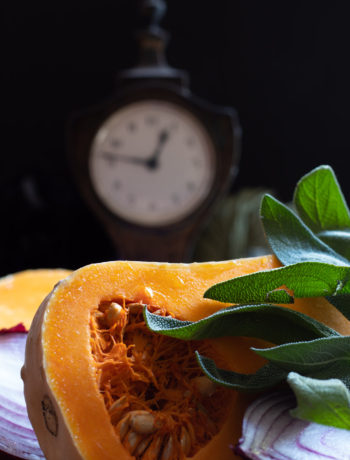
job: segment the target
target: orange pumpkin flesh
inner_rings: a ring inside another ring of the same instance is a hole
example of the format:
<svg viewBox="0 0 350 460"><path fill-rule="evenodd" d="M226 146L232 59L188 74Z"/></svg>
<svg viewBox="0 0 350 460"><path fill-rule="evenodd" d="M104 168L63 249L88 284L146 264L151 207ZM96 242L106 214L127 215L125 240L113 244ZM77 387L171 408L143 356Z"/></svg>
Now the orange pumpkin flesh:
<svg viewBox="0 0 350 460"><path fill-rule="evenodd" d="M277 267L279 263L273 256L266 257L200 264L170 264L135 262L113 262L91 265L78 270L58 285L40 307L34 319L28 337L23 375L28 413L45 456L49 459L129 460L134 458L145 460L171 460L189 458L204 460L215 458L227 460L236 458L229 447L239 437L244 401L249 399L227 389L213 388L201 376L192 355L197 348L219 360L225 368L247 373L254 372L264 362L248 349L253 345L261 345L260 341L244 338L226 338L190 343L151 334L144 326L141 314L136 304L145 304L159 315L171 314L180 319L194 321L209 315L226 305L202 297L207 288L218 282L255 271ZM314 317L343 333L350 334L350 325L340 313L323 299L301 299L292 307Z"/></svg>
<svg viewBox="0 0 350 460"><path fill-rule="evenodd" d="M33 270L26 270L9 275L0 279L0 329L8 329L20 323L24 325L27 330L29 330L31 323L38 306L44 298L52 289L57 282L66 277L71 273L69 270L61 269L35 269Z"/></svg>

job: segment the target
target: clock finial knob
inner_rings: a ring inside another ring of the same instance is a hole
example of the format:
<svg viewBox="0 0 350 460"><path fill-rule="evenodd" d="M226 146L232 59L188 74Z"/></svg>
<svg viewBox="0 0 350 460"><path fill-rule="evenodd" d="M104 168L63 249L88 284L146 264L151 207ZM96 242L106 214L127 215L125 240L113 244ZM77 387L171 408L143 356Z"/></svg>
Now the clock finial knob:
<svg viewBox="0 0 350 460"><path fill-rule="evenodd" d="M166 2L163 0L140 0L138 4L138 27L136 33L139 46L139 55L137 63L132 67L117 73L118 81L123 83L133 83L137 81L157 79L170 81L174 84L184 88L188 88L189 80L187 72L174 68L168 64L166 56L166 48L169 38L168 32L161 27L160 24L167 10Z"/></svg>
<svg viewBox="0 0 350 460"><path fill-rule="evenodd" d="M141 24L138 34L140 49L139 66L146 67L162 67L167 66L167 63L165 55L165 50L168 40L168 33L159 25L166 11L166 3L162 0L141 0L139 9Z"/></svg>
<svg viewBox="0 0 350 460"><path fill-rule="evenodd" d="M159 24L162 20L165 14L167 9L166 4L163 0L142 0L140 4L140 12L143 20L144 26L148 26L148 29L159 28Z"/></svg>

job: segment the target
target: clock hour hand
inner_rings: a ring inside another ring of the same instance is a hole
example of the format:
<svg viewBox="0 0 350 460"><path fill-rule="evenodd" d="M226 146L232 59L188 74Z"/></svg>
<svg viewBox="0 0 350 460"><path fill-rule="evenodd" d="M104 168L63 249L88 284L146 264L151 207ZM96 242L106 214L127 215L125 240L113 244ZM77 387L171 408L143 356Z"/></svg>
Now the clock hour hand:
<svg viewBox="0 0 350 460"><path fill-rule="evenodd" d="M158 142L154 151L151 157L145 162L146 166L150 169L157 169L159 166L159 159L162 152L165 144L169 138L169 131L165 129L163 129L159 134L158 138Z"/></svg>
<svg viewBox="0 0 350 460"><path fill-rule="evenodd" d="M101 155L102 158L109 162L111 166L115 163L115 162L120 161L127 163L135 164L139 164L143 166L147 165L148 160L143 158L138 157L114 153L113 152L103 151Z"/></svg>
<svg viewBox="0 0 350 460"><path fill-rule="evenodd" d="M164 129L159 133L158 140L157 144L153 153L150 158L142 158L135 156L125 155L107 151L102 152L101 156L112 166L113 166L115 162L120 161L127 163L134 164L138 164L143 166L149 169L157 169L159 166L159 159L162 152L165 144L169 137L169 131Z"/></svg>

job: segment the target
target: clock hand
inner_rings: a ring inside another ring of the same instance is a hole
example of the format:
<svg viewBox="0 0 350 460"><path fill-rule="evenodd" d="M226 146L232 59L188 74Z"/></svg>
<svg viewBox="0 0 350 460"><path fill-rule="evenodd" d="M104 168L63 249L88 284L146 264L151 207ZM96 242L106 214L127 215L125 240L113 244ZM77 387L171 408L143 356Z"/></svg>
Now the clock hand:
<svg viewBox="0 0 350 460"><path fill-rule="evenodd" d="M152 155L145 163L146 167L150 169L157 169L159 166L159 159L162 152L165 144L169 138L169 131L165 129L163 129L159 134L158 138L158 142L154 151Z"/></svg>
<svg viewBox="0 0 350 460"><path fill-rule="evenodd" d="M147 165L148 160L146 159L134 156L130 156L106 151L101 154L102 158L106 159L112 166L116 161L120 161L133 164L139 164L145 166Z"/></svg>
<svg viewBox="0 0 350 460"><path fill-rule="evenodd" d="M101 157L103 158L111 164L111 166L117 161L121 161L127 163L134 164L138 164L143 166L149 169L157 169L159 166L159 159L161 154L163 150L164 145L169 137L169 131L163 129L159 134L158 138L158 142L154 151L151 157L147 158L141 158L136 156L132 156L115 153L106 151L102 152Z"/></svg>

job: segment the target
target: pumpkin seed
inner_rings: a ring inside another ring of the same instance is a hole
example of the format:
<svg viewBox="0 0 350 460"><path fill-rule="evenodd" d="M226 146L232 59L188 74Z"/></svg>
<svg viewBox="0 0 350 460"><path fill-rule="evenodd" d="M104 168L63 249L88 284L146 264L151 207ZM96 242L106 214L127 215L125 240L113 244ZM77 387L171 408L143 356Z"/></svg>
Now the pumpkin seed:
<svg viewBox="0 0 350 460"><path fill-rule="evenodd" d="M159 436L152 440L152 441L148 448L146 450L142 458L142 460L154 460L159 459L159 455L161 450L162 442L163 438Z"/></svg>
<svg viewBox="0 0 350 460"><path fill-rule="evenodd" d="M127 396L125 395L124 395L115 401L113 403L108 410L111 415L116 409L118 409L124 405L124 404L127 400Z"/></svg>
<svg viewBox="0 0 350 460"><path fill-rule="evenodd" d="M187 456L189 453L191 449L191 439L189 433L185 427L183 425L181 428L180 443L180 445L184 454Z"/></svg>
<svg viewBox="0 0 350 460"><path fill-rule="evenodd" d="M205 397L210 397L216 390L216 384L206 377L204 376L197 376L199 377L195 377L192 381L193 382L195 387L200 394Z"/></svg>
<svg viewBox="0 0 350 460"><path fill-rule="evenodd" d="M152 440L152 436L147 436L149 437L144 438L138 445L134 453L135 456L141 456L146 450L150 444Z"/></svg>
<svg viewBox="0 0 350 460"><path fill-rule="evenodd" d="M136 410L129 413L130 417L130 425L134 431L140 434L147 435L155 432L158 429L154 415L152 413L142 410Z"/></svg>
<svg viewBox="0 0 350 460"><path fill-rule="evenodd" d="M193 423L187 422L186 426L189 434L191 443L194 444L196 439L194 428L192 424Z"/></svg>
<svg viewBox="0 0 350 460"><path fill-rule="evenodd" d="M164 447L161 458L161 460L170 460L172 457L173 459L174 447L174 443L172 435L170 435L170 436Z"/></svg>
<svg viewBox="0 0 350 460"><path fill-rule="evenodd" d="M142 441L142 437L140 434L136 433L133 431L129 431L126 436L123 442L125 448L132 454L133 454L136 449L141 441Z"/></svg>
<svg viewBox="0 0 350 460"><path fill-rule="evenodd" d="M121 313L123 309L118 303L114 302L112 302L108 308L106 312L106 321L109 327L111 327L117 322L120 317Z"/></svg>
<svg viewBox="0 0 350 460"><path fill-rule="evenodd" d="M119 422L117 426L117 430L119 431L119 436L122 442L125 437L129 429L129 414L128 414Z"/></svg>
<svg viewBox="0 0 350 460"><path fill-rule="evenodd" d="M147 304L137 303L131 303L127 305L130 314L138 313L143 310L143 309L146 305Z"/></svg>

